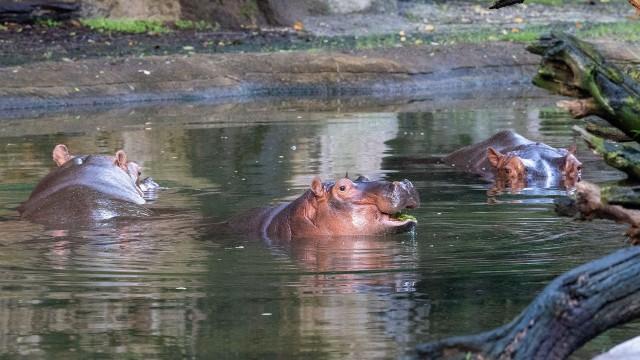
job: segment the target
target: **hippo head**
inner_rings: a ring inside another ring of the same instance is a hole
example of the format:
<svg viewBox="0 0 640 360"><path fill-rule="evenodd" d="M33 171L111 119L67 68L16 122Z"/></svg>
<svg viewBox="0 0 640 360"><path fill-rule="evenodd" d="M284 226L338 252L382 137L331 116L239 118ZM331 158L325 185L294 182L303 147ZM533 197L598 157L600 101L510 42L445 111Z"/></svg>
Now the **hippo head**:
<svg viewBox="0 0 640 360"><path fill-rule="evenodd" d="M317 176L312 182L308 209L304 209L305 215L318 229L318 233L333 235L376 235L409 231L415 227L416 221L412 219L401 220L397 215L405 209L411 209L419 207L419 195L411 182L407 180L390 182L382 181L371 181L365 177L361 176L354 181L346 177L334 182L322 182Z"/></svg>
<svg viewBox="0 0 640 360"><path fill-rule="evenodd" d="M575 145L567 149L556 149L540 143L526 144L504 154L491 147L487 148L487 157L494 170L496 183L510 185L512 189L520 189L535 184L541 187L558 187L573 188L581 178L582 164L575 156Z"/></svg>
<svg viewBox="0 0 640 360"><path fill-rule="evenodd" d="M113 164L124 171L131 179L135 184L137 192L142 196L148 192L159 188L159 185L150 178L141 179L142 168L138 163L128 160L125 150L118 150L115 154ZM81 165L84 160L82 156L75 156L71 154L67 146L63 144L57 144L52 151L52 157L57 166L61 167L70 160L74 160L77 165Z"/></svg>

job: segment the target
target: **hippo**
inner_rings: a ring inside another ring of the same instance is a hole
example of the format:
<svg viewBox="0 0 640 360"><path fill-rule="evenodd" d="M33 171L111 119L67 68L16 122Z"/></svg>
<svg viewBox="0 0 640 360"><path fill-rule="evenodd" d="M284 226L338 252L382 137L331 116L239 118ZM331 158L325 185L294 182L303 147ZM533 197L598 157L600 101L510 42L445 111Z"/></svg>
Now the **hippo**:
<svg viewBox="0 0 640 360"><path fill-rule="evenodd" d="M507 184L514 188L522 188L526 186L547 188L552 187L559 187L572 188L581 178L582 164L575 156L576 150L574 145L567 149L555 148L539 142L532 141L512 131L507 130L499 132L486 140L460 149L448 155L442 159L442 163L459 168L479 176L489 181L494 181L498 184Z"/></svg>
<svg viewBox="0 0 640 360"><path fill-rule="evenodd" d="M149 177L141 181L140 177L142 168L135 162L131 161L127 161L126 153L122 150L118 150L115 155L113 164L120 168L124 171L128 173L131 177L136 179L137 188L142 192L149 188L158 187ZM52 152L52 158L58 167L60 167L70 160L74 159L76 157L70 153L67 146L63 144L57 144Z"/></svg>
<svg viewBox="0 0 640 360"><path fill-rule="evenodd" d="M379 235L412 231L416 224L415 219L396 215L405 209L417 208L420 202L418 194L412 183L408 180L390 182L384 181L372 181L361 175L354 182L347 177L334 181L322 182L319 177L314 178L309 189L296 199L290 202L275 206L253 209L229 219L226 223L234 232L253 234L267 240L287 241L291 239L329 236Z"/></svg>
<svg viewBox="0 0 640 360"><path fill-rule="evenodd" d="M17 208L21 218L52 227L65 228L83 226L118 217L135 217L152 215L152 211L142 206L146 203L143 192L158 186L150 179L140 180L140 166L134 162L128 161L125 151L119 150L114 156L96 155L71 155L65 145L59 144L53 150L53 159L57 166L36 185L29 198Z"/></svg>

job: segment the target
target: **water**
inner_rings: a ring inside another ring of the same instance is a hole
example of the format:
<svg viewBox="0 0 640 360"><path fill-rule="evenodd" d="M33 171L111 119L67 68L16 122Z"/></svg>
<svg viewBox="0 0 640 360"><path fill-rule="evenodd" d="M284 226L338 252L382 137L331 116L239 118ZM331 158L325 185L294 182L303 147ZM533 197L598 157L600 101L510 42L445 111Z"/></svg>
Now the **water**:
<svg viewBox="0 0 640 360"><path fill-rule="evenodd" d="M433 163L434 158L508 128L554 146L568 146L573 140L570 128L573 121L547 107L556 99L490 94L485 98L460 97L414 101L330 100L268 101L243 104L169 104L88 112L25 114L0 121L0 245L0 350L8 357L51 358L316 358L321 359L400 358L408 356L417 343L490 329L511 321L551 279L569 269L624 246L623 226L604 221L584 223L554 216L551 200L566 193L560 188L487 197L488 185L473 177ZM422 207L412 212L420 221L415 233L388 237L320 239L273 245L241 236L230 236L202 231L204 225L252 207L293 199L307 188L315 175L331 180L348 172L352 178L361 173L377 179L411 179L421 193ZM53 165L49 154L56 143L65 143L76 153L112 153L122 148L165 188L152 206L163 215L155 221L121 223L92 230L71 232L48 229L18 220L15 209ZM623 178L579 143L578 156L584 163L584 178L598 183ZM607 333L586 346L573 358L587 358L639 332L633 323Z"/></svg>

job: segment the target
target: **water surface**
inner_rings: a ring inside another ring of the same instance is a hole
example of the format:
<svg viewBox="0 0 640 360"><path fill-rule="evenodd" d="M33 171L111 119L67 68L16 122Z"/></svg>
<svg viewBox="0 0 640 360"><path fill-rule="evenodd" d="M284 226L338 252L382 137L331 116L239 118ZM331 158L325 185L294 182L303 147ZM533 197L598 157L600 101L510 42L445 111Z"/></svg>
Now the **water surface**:
<svg viewBox="0 0 640 360"><path fill-rule="evenodd" d="M567 193L564 189L529 190L487 197L487 183L433 162L434 158L509 128L553 146L567 146L574 141L570 128L575 122L550 108L556 99L485 93L485 99L466 96L409 102L388 101L383 104L362 99L274 101L243 104L170 104L89 112L26 114L0 120L0 244L0 349L8 357L51 358L314 358L323 359L400 358L410 355L415 344L448 336L480 332L506 323L519 313L551 279L569 269L625 246L622 226L603 221L584 223L554 216L552 200ZM252 207L293 199L307 188L315 175L332 180L347 173L379 179L411 179L419 190L423 206L411 213L420 220L415 233L377 238L316 239L276 245L241 236L231 236L204 231L205 226ZM66 232L17 220L15 209L53 165L50 153L56 143L65 143L76 153L112 153L121 148L144 166L144 171L166 188L152 205L163 215L154 221L123 222L90 230ZM584 179L597 182L616 181L624 176L606 166L579 141L578 155L584 164ZM585 359L639 332L633 323L604 334L573 357Z"/></svg>

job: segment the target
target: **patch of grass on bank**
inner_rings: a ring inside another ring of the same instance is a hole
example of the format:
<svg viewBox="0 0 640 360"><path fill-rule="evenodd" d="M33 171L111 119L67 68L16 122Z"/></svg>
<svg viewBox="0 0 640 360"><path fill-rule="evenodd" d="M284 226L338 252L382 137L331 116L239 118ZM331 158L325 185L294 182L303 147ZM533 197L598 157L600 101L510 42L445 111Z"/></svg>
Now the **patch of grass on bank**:
<svg viewBox="0 0 640 360"><path fill-rule="evenodd" d="M498 41L528 42L535 41L543 34L549 32L547 27L535 27L519 29L514 31L498 31L494 29L479 30L477 31L440 34L436 33L430 34L408 34L404 36L396 34L366 36L354 38L354 47L358 49L367 49L417 45L434 43L441 44L464 43L478 43ZM351 41L345 38L331 38L322 40L324 42L315 42L318 46L326 48L349 47Z"/></svg>
<svg viewBox="0 0 640 360"><path fill-rule="evenodd" d="M626 22L620 22L604 24L599 24L584 28L577 31L576 34L579 37L593 38L614 37L618 40L629 41L640 41L640 22L636 21L628 21Z"/></svg>
<svg viewBox="0 0 640 360"><path fill-rule="evenodd" d="M170 31L162 22L155 20L145 20L123 19L90 18L92 19L82 19L81 23L85 26L95 31L108 32L133 33L165 33Z"/></svg>
<svg viewBox="0 0 640 360"><path fill-rule="evenodd" d="M536 3L549 6L559 6L569 2L568 1L560 0L529 0L528 3Z"/></svg>
<svg viewBox="0 0 640 360"><path fill-rule="evenodd" d="M220 24L216 23L209 23L203 20L198 21L184 20L177 20L174 24L177 29L182 30L189 30L206 31L204 30L213 31L218 30Z"/></svg>
<svg viewBox="0 0 640 360"><path fill-rule="evenodd" d="M360 37L356 37L351 40L344 38L325 38L321 41L314 41L314 45L324 48L334 49L339 48L348 48L351 44L358 49L365 49L382 48L417 45L435 43L442 45L457 43L480 43L498 41L508 41L526 43L536 41L539 37L552 31L562 31L574 34L580 38L593 39L608 37L621 41L640 41L640 22L624 22L601 24L582 24L579 29L573 24L557 24L549 26L530 26L507 30L483 29L472 31L463 31L451 33L414 33L403 36L398 34L376 35Z"/></svg>
<svg viewBox="0 0 640 360"><path fill-rule="evenodd" d="M49 28L55 28L60 26L62 22L51 19L40 19L42 20L37 20L36 23L38 25Z"/></svg>

